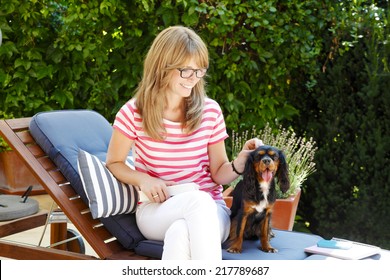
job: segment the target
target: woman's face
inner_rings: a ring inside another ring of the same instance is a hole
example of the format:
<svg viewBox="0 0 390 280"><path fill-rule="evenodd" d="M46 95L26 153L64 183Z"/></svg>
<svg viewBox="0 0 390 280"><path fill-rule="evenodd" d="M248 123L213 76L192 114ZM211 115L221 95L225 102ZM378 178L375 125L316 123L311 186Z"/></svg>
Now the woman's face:
<svg viewBox="0 0 390 280"><path fill-rule="evenodd" d="M171 79L169 85L169 89L168 96L174 96L184 98L189 97L192 91L192 88L198 83L201 78L197 78L205 74L205 69L200 69L198 65L193 61L195 60L190 60L187 64L182 66L179 71L178 69L172 69ZM192 71L196 69L198 71Z"/></svg>

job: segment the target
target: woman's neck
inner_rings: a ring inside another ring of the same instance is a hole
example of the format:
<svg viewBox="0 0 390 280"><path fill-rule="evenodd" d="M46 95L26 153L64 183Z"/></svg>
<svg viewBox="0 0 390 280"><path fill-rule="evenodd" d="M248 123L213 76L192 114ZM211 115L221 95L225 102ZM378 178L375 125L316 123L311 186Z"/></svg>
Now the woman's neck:
<svg viewBox="0 0 390 280"><path fill-rule="evenodd" d="M182 99L178 100L174 100L177 102L175 102L172 100L168 100L168 103L164 110L164 112L163 117L168 120L174 122L183 122L185 118L185 115L184 100Z"/></svg>

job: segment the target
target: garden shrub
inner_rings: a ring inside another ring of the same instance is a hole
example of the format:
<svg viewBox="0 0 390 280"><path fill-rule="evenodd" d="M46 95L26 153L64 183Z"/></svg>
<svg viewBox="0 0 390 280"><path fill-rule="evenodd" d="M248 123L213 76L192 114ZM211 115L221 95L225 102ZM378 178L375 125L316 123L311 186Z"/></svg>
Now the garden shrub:
<svg viewBox="0 0 390 280"><path fill-rule="evenodd" d="M381 9L371 6L362 8L359 12L360 21L356 23L356 29L349 32L342 33L336 42L348 42L348 49L335 54L334 59L327 63L326 71L317 77L318 85L303 97L298 95L290 96L302 115L292 122L309 136L315 138L319 147L316 157L317 172L307 180L307 187L301 197L301 203L297 213L309 224L309 229L328 238L336 236L378 245L390 249L390 221L389 217L390 183L390 75L388 64L390 60L390 48L388 42L390 35L388 23L389 15ZM350 34L359 34L359 37L354 37Z"/></svg>

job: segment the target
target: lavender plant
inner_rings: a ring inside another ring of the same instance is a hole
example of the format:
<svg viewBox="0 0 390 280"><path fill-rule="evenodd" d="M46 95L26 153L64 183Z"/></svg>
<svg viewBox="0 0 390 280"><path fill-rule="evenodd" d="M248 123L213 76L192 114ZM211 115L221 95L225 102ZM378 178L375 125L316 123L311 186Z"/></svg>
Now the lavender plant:
<svg viewBox="0 0 390 280"><path fill-rule="evenodd" d="M276 147L284 152L289 166L290 189L283 195L277 183L277 194L278 198L286 198L292 195L296 194L308 177L316 171L314 159L315 153L317 150L316 142L311 138L300 137L292 130L288 130L280 126L277 133L273 133L272 129L267 122L267 124L263 129L258 130L254 126L251 131L246 130L240 133L233 131L232 134L232 155L235 156L241 150L244 143L251 138L256 137L262 140L264 144ZM233 186L242 178L239 178L230 184Z"/></svg>

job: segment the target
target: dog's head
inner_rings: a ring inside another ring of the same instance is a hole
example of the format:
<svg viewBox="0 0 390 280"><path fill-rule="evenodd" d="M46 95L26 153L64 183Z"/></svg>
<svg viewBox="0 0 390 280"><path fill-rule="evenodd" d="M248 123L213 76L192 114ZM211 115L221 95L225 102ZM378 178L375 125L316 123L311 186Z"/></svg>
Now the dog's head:
<svg viewBox="0 0 390 280"><path fill-rule="evenodd" d="M271 146L264 145L259 147L255 150L250 153L247 160L244 172L244 180L255 180L261 184L262 182L271 183L274 179L276 177L278 181L280 188L282 192L286 192L290 186L288 174L288 165L286 161L284 153L280 150L276 148Z"/></svg>

